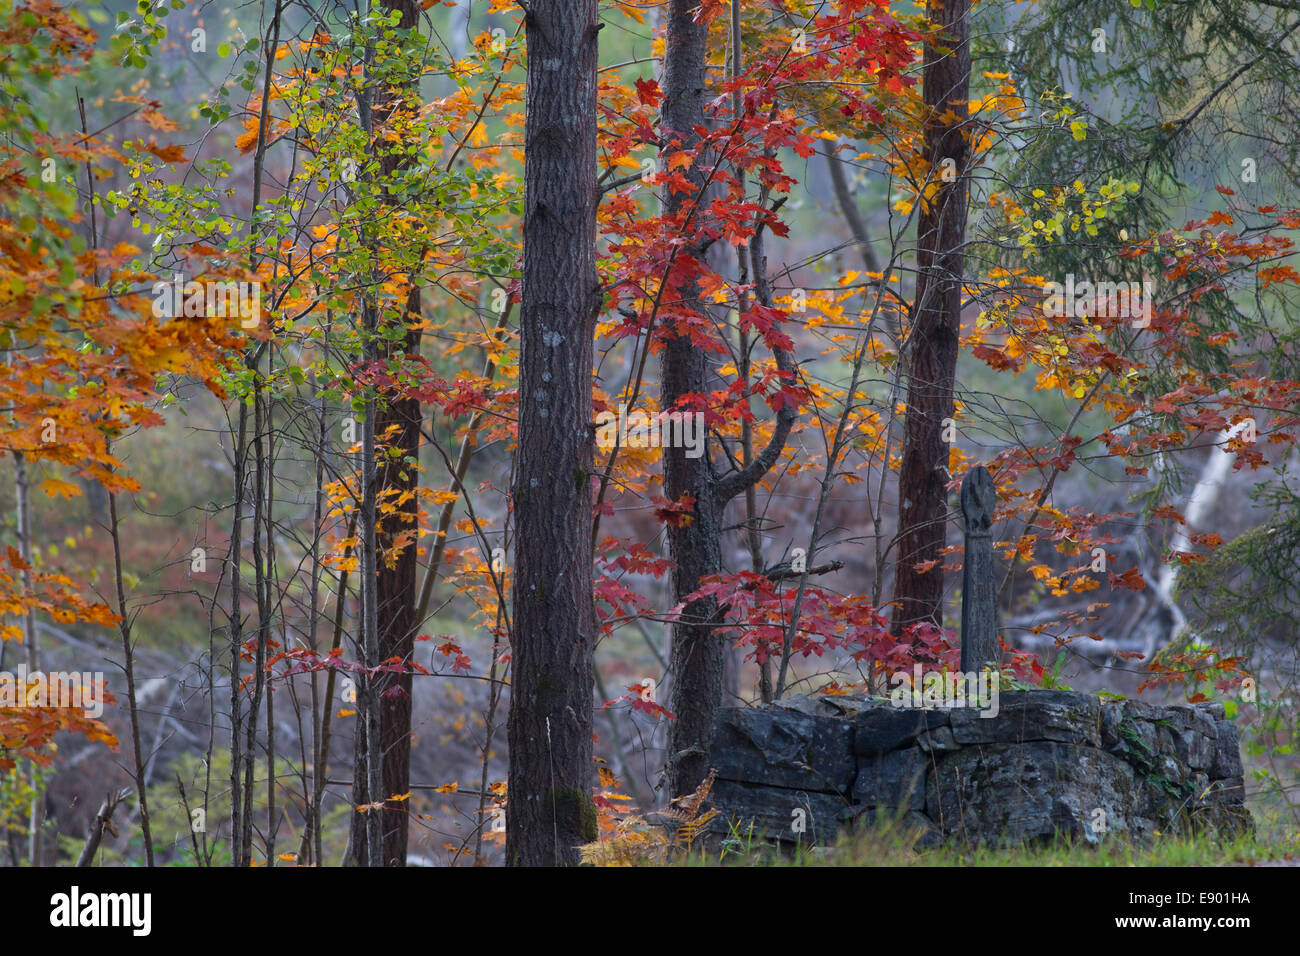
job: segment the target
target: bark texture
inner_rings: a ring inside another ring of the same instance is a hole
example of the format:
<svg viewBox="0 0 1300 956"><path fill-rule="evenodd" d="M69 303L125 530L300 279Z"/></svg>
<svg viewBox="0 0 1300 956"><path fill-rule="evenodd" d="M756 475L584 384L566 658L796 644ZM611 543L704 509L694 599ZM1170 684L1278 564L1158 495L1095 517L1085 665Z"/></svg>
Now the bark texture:
<svg viewBox="0 0 1300 956"><path fill-rule="evenodd" d="M687 604L681 620L673 625L670 665L671 685L669 708L677 719L671 722L667 774L671 797L694 791L707 773L707 742L724 681L725 647L713 633L719 611L715 600L709 599ZM695 497L693 520L686 524L666 528L672 564L674 593L678 601L698 589L702 577L721 570L720 521L721 504L707 454L688 459L683 448L663 449L664 496L675 502L688 493ZM704 123L706 27L694 20L694 0L671 0L667 27L663 82L662 135L665 140L679 139L681 149L691 149L699 141L694 129ZM709 391L710 371L707 353L683 337L668 338L662 357L661 408L670 410L683 395ZM665 201L668 214L675 214L698 201L697 196L669 191ZM684 287L677 309L702 313L707 309L694 288ZM704 164L697 160L685 174L699 189L704 185ZM695 245L682 254L699 257L703 252Z"/></svg>
<svg viewBox="0 0 1300 956"><path fill-rule="evenodd" d="M690 494L695 499L690 523L667 526L675 598L679 601L698 589L704 576L722 572L721 533L725 509L732 499L749 490L772 468L784 447L797 414L788 405L777 416L776 426L767 445L756 454L746 441L740 469L719 475L708 452L691 459L683 448L663 448L663 494L675 502ZM670 797L695 792L709 771L708 744L726 680L727 641L715 634L720 610L712 598L688 603L672 631L670 709L676 718L670 725L669 753L666 771ZM689 0L672 0L669 11L663 82L662 134L666 151L696 148L699 138L696 129L705 125L707 31L694 17L697 4ZM707 393L716 383L707 352L685 337L667 331L661 362L661 409L670 410L684 395ZM702 214L690 207L708 208L710 190L706 188L710 162L699 156L684 173L697 186L694 195L670 191L664 201L668 215L687 215L696 224ZM748 247L748 272L754 278L754 300L770 309L772 302L763 245L763 229L758 228ZM680 299L669 304L664 323L674 322L674 314L707 315L709 306L693 281L680 286ZM707 251L698 240L685 246L682 255L702 260ZM791 358L778 348L773 355L781 372L791 371Z"/></svg>
<svg viewBox="0 0 1300 956"><path fill-rule="evenodd" d="M413 538L402 546L391 566L382 557L395 549L394 537L416 529L418 472L412 463L418 461L420 413L419 401L407 399L388 403L376 416L376 434L382 439L393 425L397 429L383 445L400 450L397 458L386 457L377 474L382 500L410 491L414 494L378 525L376 537L379 554L376 585L380 661L397 658L409 665L413 657L416 622L414 610L417 581L416 545ZM384 864L404 867L407 853L409 818L407 810L409 801L388 799L410 792L412 701L412 673L384 674L376 683L379 692L384 810ZM419 354L420 331L408 331L402 347L407 354ZM413 320L418 317L420 306L419 290L411 290L407 306Z"/></svg>
<svg viewBox="0 0 1300 956"><path fill-rule="evenodd" d="M510 770L507 812L507 861L512 865L576 865L577 846L596 838L596 813L591 797L592 777L594 608L591 542L594 432L592 406L593 332L600 300L595 259L597 183L596 116L598 11L595 0L534 0L526 14L527 80L524 218L517 467L512 497L516 528L511 695L508 729Z"/></svg>
<svg viewBox="0 0 1300 956"><path fill-rule="evenodd" d="M968 37L970 0L938 0L929 4L928 17L942 29L942 45L926 44L922 94L928 108L924 147L933 177L940 187L918 217L918 275L907 356L909 376L899 488L899 535L891 631L898 635L906 625L927 620L941 626L944 577L939 563L922 573L915 570L918 562L939 561L946 540L948 463L948 444L943 441L943 420L954 415L953 391L958 348L967 198L966 176L968 95L970 64ZM943 181L944 169L952 170L952 182Z"/></svg>
<svg viewBox="0 0 1300 956"><path fill-rule="evenodd" d="M374 427L377 442L396 451L395 456L385 456L378 468L376 502L400 501L402 493L411 492L409 498L376 524L377 561L375 587L379 662L397 658L409 664L414 653L417 558L414 539L398 544L397 537L416 530L418 473L421 412L417 399L387 400L376 412ZM412 702L412 673L382 673L374 680L374 693L378 696L381 758L382 794L370 795L363 774L354 783L363 786L362 804L383 799L383 866L405 866L409 829L408 801L389 799L410 792ZM421 331L408 329L402 339L378 343L375 356L383 361L404 354L419 355ZM413 83L396 88L375 90L374 119L377 126L387 122L395 95L407 97L418 95ZM408 30L418 27L419 7L415 0L383 0L384 11L400 11L399 29ZM410 161L389 151L380 157L381 173L386 180ZM419 288L410 289L404 312L407 323L418 321L421 308ZM353 847L364 846L365 814L353 813ZM360 747L365 738L358 735L358 762L361 758Z"/></svg>

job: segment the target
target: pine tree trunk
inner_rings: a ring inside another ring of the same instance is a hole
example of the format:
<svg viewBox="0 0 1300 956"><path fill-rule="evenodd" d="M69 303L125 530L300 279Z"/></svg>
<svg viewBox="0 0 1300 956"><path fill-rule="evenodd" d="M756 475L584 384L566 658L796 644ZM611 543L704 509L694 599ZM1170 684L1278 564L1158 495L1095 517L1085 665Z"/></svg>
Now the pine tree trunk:
<svg viewBox="0 0 1300 956"><path fill-rule="evenodd" d="M593 780L594 606L591 538L593 447L592 379L594 322L600 302L596 270L596 84L598 13L595 0L536 0L526 8L527 92L517 471L512 497L516 526L516 570L513 598L511 698L508 727L510 769L507 814L507 862L512 865L572 865L578 862L577 846L596 838L596 815L590 792Z"/></svg>

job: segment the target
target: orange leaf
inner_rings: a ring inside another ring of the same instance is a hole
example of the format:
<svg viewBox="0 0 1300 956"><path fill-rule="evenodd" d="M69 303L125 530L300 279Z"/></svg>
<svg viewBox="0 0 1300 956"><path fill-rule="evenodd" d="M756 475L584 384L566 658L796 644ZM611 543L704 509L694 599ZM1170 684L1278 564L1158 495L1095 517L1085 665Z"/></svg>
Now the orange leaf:
<svg viewBox="0 0 1300 956"><path fill-rule="evenodd" d="M667 168L669 172L673 171L680 168L690 168L693 161L693 155L683 151L679 151L668 155Z"/></svg>
<svg viewBox="0 0 1300 956"><path fill-rule="evenodd" d="M69 499L82 495L81 488L74 484L56 479L48 479L40 483L39 487L47 496L52 497L60 496Z"/></svg>

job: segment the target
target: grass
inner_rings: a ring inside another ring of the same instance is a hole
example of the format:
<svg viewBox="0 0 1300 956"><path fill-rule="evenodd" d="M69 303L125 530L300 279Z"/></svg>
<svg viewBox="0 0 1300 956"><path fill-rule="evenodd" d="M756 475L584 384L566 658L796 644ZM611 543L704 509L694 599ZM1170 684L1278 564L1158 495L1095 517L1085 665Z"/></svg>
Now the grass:
<svg viewBox="0 0 1300 956"><path fill-rule="evenodd" d="M1148 846L1135 845L1117 836L1095 845L1061 842L1044 845L1000 849L984 847L943 847L918 851L911 848L912 834L902 822L887 821L843 837L831 847L812 849L802 848L792 854L779 852L735 827L722 849L709 852L697 847L679 859L680 866L896 866L915 867L1025 866L1040 867L1146 867L1150 866L1201 867L1254 864L1259 862L1288 860L1300 867L1300 829L1283 830L1224 841L1212 836L1188 837L1170 835L1158 838Z"/></svg>

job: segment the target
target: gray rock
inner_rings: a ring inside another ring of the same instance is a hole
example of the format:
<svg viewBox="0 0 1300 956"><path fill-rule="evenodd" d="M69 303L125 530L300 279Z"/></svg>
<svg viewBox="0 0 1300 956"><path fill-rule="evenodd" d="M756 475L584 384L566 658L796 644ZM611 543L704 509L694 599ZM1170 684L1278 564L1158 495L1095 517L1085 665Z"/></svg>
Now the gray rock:
<svg viewBox="0 0 1300 956"><path fill-rule="evenodd" d="M1175 752L1179 760L1195 771L1208 771L1213 764L1216 753L1217 738L1207 736L1201 727L1194 726L1179 732L1174 739Z"/></svg>
<svg viewBox="0 0 1300 956"><path fill-rule="evenodd" d="M1243 768L1240 756L1237 730L1233 723L1226 719L1216 722L1217 737L1215 743L1215 754L1210 769L1210 776L1214 779L1237 778L1243 776Z"/></svg>
<svg viewBox="0 0 1300 956"><path fill-rule="evenodd" d="M1197 709L1208 717L1212 722L1216 722L1225 719L1226 715L1226 709L1224 703L1216 700L1199 703L1194 705Z"/></svg>
<svg viewBox="0 0 1300 956"><path fill-rule="evenodd" d="M1135 701L1124 702L1122 716L1116 727L1116 733L1119 738L1117 752L1130 758L1130 763L1143 764L1154 764L1158 752L1156 726L1153 722L1155 715L1149 718L1141 712L1149 705L1140 705L1141 709L1134 708Z"/></svg>
<svg viewBox="0 0 1300 956"><path fill-rule="evenodd" d="M1176 756L1172 753L1162 753L1158 756L1156 771L1159 776L1176 787L1179 781L1187 780L1188 769L1186 765L1179 762Z"/></svg>
<svg viewBox="0 0 1300 956"><path fill-rule="evenodd" d="M841 711L830 705L825 697L810 695L794 695L774 702L770 705L772 709L794 712L816 717L836 717L841 716Z"/></svg>
<svg viewBox="0 0 1300 956"><path fill-rule="evenodd" d="M1187 704L1175 704L1168 707L1162 719L1174 728L1178 730L1190 729L1195 723L1197 716L1195 705Z"/></svg>
<svg viewBox="0 0 1300 956"><path fill-rule="evenodd" d="M1100 706L1099 737L1101 748L1113 753L1122 752L1124 743L1119 727L1124 715L1122 702L1103 702Z"/></svg>
<svg viewBox="0 0 1300 956"><path fill-rule="evenodd" d="M942 752L960 749L961 745L956 742L952 729L948 727L940 727L934 730L925 732L918 736L916 742L921 751L928 753L934 751Z"/></svg>
<svg viewBox="0 0 1300 956"><path fill-rule="evenodd" d="M860 695L823 695L821 698L827 706L841 716L852 717L866 710L874 709L888 703L887 699L869 697Z"/></svg>
<svg viewBox="0 0 1300 956"><path fill-rule="evenodd" d="M1143 822L1132 819L1142 786L1130 764L1096 748L1049 741L1027 741L1023 743L992 744L940 756L938 766L928 775L926 815L939 826L947 838L967 843L1009 846L1062 837L1096 842L1105 833L1132 833L1147 828Z"/></svg>
<svg viewBox="0 0 1300 956"><path fill-rule="evenodd" d="M913 743L920 733L948 726L950 712L946 710L928 710L906 707L896 707L890 704L863 711L854 718L853 751L859 755L887 752Z"/></svg>
<svg viewBox="0 0 1300 956"><path fill-rule="evenodd" d="M1047 741L1088 744L1094 747L1100 747L1100 703L1094 695L1059 691L1013 691L1000 694L998 715L991 718L972 708L951 710L949 719L956 741L961 744L1013 743L1027 741Z"/></svg>
<svg viewBox="0 0 1300 956"><path fill-rule="evenodd" d="M998 716L989 718L970 708L932 709L904 708L866 697L800 696L767 708L725 708L718 715L710 754L718 773L712 804L723 812L708 827L715 838L726 838L730 822L752 823L754 838L778 841L782 847L826 845L842 826L904 821L917 831L917 847L948 841L1010 846L1060 837L1096 842L1117 834L1142 842L1159 834L1211 830L1227 835L1253 831L1253 821L1244 806L1243 774L1236 728L1213 706L1158 706L1137 701L1102 703L1092 695L1051 690L1000 694Z"/></svg>
<svg viewBox="0 0 1300 956"><path fill-rule="evenodd" d="M843 718L814 716L783 710L733 707L719 709L710 750L711 765L717 770L719 779L762 783L768 786L823 792L848 793L857 769L851 745L853 725Z"/></svg>
<svg viewBox="0 0 1300 956"><path fill-rule="evenodd" d="M851 815L851 806L843 797L823 793L762 786L755 786L719 779L711 792L711 803L720 813L707 824L713 832L725 835L738 833L740 837L791 844L824 845L833 841L841 826Z"/></svg>
<svg viewBox="0 0 1300 956"><path fill-rule="evenodd" d="M919 749L910 748L861 758L853 790L853 802L858 806L901 808L916 811L925 810L926 779L929 768L929 757Z"/></svg>
<svg viewBox="0 0 1300 956"><path fill-rule="evenodd" d="M1227 806L1243 806L1245 798L1244 777L1239 777L1215 780L1211 783L1219 802Z"/></svg>
<svg viewBox="0 0 1300 956"><path fill-rule="evenodd" d="M1144 721L1152 723L1164 717L1164 710L1158 706L1137 700L1128 700L1123 703L1125 715L1128 719L1136 721Z"/></svg>

